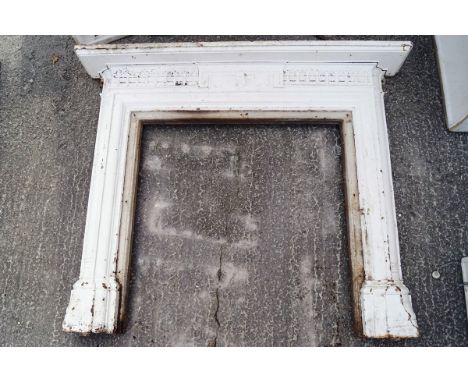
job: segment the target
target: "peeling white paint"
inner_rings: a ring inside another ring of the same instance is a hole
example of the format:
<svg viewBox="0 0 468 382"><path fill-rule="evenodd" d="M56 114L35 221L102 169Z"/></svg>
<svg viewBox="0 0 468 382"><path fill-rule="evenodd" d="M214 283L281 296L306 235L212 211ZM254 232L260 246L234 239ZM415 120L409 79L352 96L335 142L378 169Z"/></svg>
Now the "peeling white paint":
<svg viewBox="0 0 468 382"><path fill-rule="evenodd" d="M389 150L381 81L384 75L394 75L403 63L411 48L410 42L331 42L294 42L230 43L79 47L76 52L89 74L104 81L97 136L79 281L74 284L63 325L64 330L83 333L98 332L112 333L116 330L119 307L120 286L115 276L118 256L129 256L129 252L119 254L119 237L122 212L127 201L122 199L125 181L127 142L138 121L173 115L174 120L185 114L192 118L203 113L234 113L238 119L249 119L260 112L264 118L280 119L285 115L308 115L307 119L339 115L344 127L352 124L352 135L345 138L354 145L353 163L359 188L356 197L359 209L366 212L351 221L359 227L365 281L360 293L360 301L364 336L379 338L419 336L409 292L402 282ZM201 240L208 240L187 228L163 227L161 221L164 210L170 207L170 202L160 200L154 206L151 219L155 234ZM231 244L236 247L247 250L259 245L254 237ZM174 343L190 342L184 333ZM188 154L191 147L182 145L181 152ZM229 175L235 175L237 168L232 166Z"/></svg>

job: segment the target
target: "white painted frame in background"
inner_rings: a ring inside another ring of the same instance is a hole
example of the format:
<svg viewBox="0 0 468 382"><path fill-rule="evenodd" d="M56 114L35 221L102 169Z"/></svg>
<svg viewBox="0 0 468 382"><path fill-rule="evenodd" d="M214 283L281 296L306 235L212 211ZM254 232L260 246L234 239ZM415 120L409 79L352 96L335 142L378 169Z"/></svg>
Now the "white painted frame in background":
<svg viewBox="0 0 468 382"><path fill-rule="evenodd" d="M89 198L80 277L73 287L63 326L65 331L84 333L115 333L125 303L121 297L125 293L130 252L133 215L135 189L138 160L138 134L134 133L146 121L179 119L184 115L191 119L216 117L217 113L240 119L270 114L270 119L335 120L341 124L344 137L345 154L345 163L347 182L348 236L352 261L358 260L352 267L354 288L358 285L354 306L360 331L364 336L376 338L395 338L418 337L418 330L409 292L402 280L387 131L381 83L383 76L397 74L412 46L410 42L354 41L340 42L318 41L286 42L271 41L267 42L244 42L77 46L76 52L88 73L94 78L102 78L103 86Z"/></svg>
<svg viewBox="0 0 468 382"><path fill-rule="evenodd" d="M448 129L453 132L468 132L468 75L467 71L468 61L468 36L461 36L439 35L435 37L439 67L439 71L441 80L444 99L446 117Z"/></svg>

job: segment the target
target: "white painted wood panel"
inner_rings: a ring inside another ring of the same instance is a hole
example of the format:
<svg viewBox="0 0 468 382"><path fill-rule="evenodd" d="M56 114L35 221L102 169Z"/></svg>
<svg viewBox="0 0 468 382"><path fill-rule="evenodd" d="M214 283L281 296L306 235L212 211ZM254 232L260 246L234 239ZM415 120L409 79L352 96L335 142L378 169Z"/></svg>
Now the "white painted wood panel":
<svg viewBox="0 0 468 382"><path fill-rule="evenodd" d="M444 99L448 127L451 131L458 132L468 132L468 36L435 36L437 47L440 75L441 76Z"/></svg>

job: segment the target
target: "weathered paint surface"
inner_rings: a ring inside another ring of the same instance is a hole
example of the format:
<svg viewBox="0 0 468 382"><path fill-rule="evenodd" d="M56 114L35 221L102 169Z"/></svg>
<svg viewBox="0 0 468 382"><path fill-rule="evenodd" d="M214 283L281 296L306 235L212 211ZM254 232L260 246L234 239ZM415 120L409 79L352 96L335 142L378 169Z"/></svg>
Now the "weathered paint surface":
<svg viewBox="0 0 468 382"><path fill-rule="evenodd" d="M231 43L193 46L189 55L185 48L176 44L170 47L154 46L155 55L146 55L146 48L139 46L80 48L77 53L85 67L94 66L104 83L94 158L80 276L73 286L63 325L64 330L82 333L114 333L118 327L119 303L123 296L117 273L119 257L128 258L130 251L121 251L122 218L127 197L124 188L128 161L135 161L127 156L129 138L134 130L133 121L140 114L155 112L149 119L158 119L157 113L194 111L215 113L232 110L242 114L265 112L288 113L297 113L293 118L302 119L298 114L316 111L342 112L347 123L352 121L355 155L350 162L355 162L356 178L353 182L361 216L350 221L360 226L364 279L358 304L362 315L362 332L366 337L381 338L418 337L418 329L409 291L403 283L401 268L382 85L383 76L394 73L384 71L384 64L388 55L401 66L411 46L405 43L324 43L327 59L315 56L314 44L272 42L268 44L239 44L234 51ZM354 55L356 49L363 50L365 57ZM290 54L301 46L299 57ZM172 57L172 63L167 64L167 53ZM302 63L306 56L312 62ZM253 48L255 55L249 55Z"/></svg>

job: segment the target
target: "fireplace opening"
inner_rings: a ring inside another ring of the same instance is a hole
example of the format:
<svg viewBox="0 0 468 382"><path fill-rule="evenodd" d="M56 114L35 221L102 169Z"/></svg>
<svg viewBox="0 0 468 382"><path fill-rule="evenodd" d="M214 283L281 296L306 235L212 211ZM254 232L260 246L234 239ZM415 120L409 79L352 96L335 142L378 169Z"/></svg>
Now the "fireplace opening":
<svg viewBox="0 0 468 382"><path fill-rule="evenodd" d="M341 345L352 332L352 310L350 273L347 252L344 186L342 163L343 155L339 126L287 121L266 124L204 123L180 125L145 125L142 134L127 315L124 326L124 335L132 336L137 345L152 344L163 346L282 346Z"/></svg>

